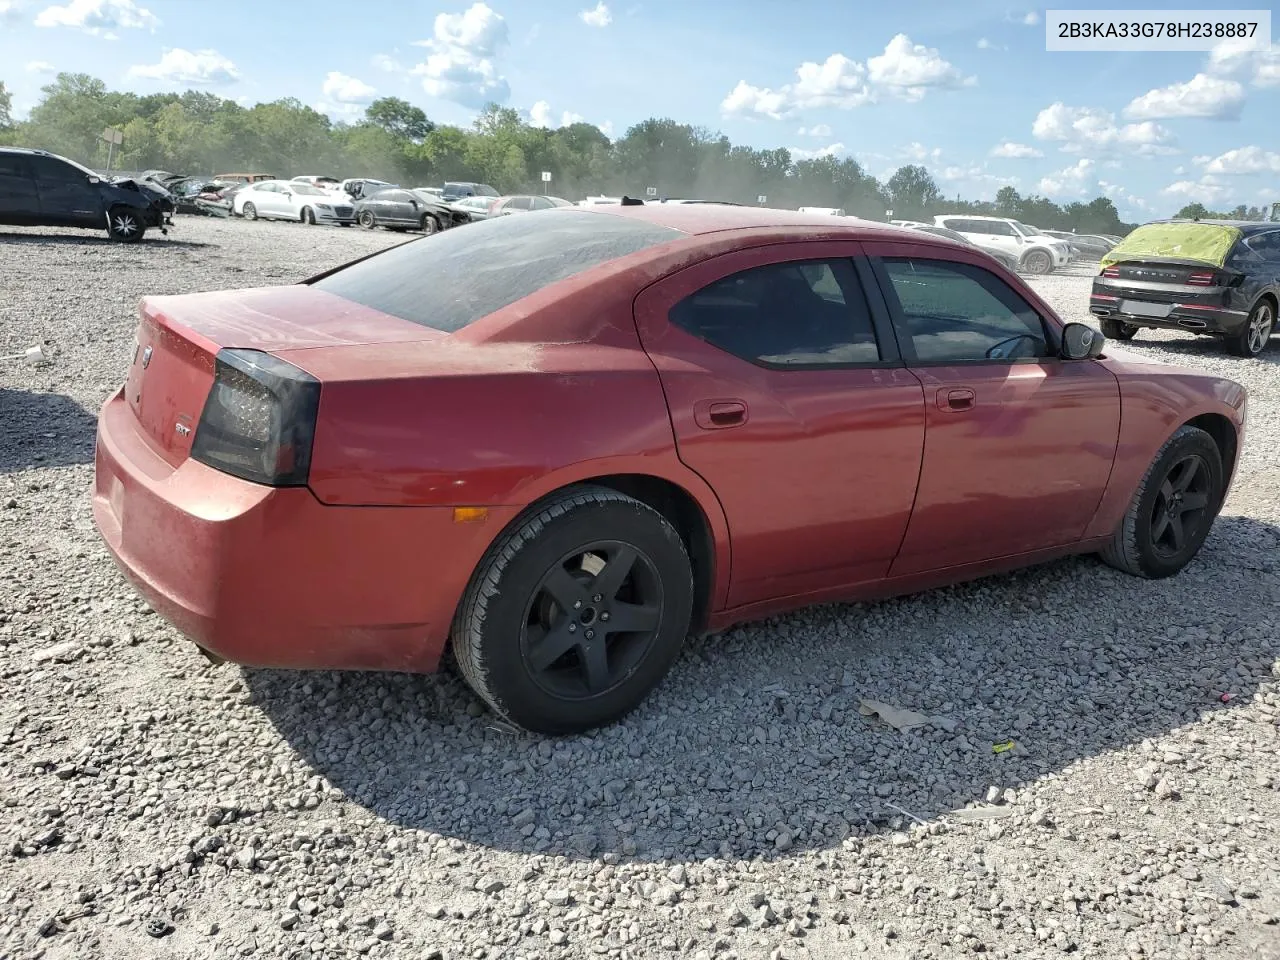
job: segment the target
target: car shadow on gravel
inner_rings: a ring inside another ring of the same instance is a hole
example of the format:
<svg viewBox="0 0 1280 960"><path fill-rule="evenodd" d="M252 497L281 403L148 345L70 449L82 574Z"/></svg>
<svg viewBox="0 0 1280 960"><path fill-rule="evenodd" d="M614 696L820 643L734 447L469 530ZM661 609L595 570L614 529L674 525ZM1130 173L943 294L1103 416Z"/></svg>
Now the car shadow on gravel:
<svg viewBox="0 0 1280 960"><path fill-rule="evenodd" d="M57 245L87 247L117 248L122 249L131 246L111 239L103 235L88 234L80 235L33 233L13 233L0 231L0 247L9 245L36 244L43 246ZM161 234L154 228L133 248L138 249L150 249L161 246L185 249L215 248L219 245L209 243L174 239Z"/></svg>
<svg viewBox="0 0 1280 960"><path fill-rule="evenodd" d="M1007 788L1063 771L1093 756L1130 751L1102 774L1130 768L1135 790L1142 791L1142 742L1249 701L1280 651L1270 625L1279 610L1280 528L1245 517L1222 516L1199 558L1178 577L1148 582L1124 576L1090 558L1069 559L1012 574L878 604L830 605L690 643L668 679L630 718L590 735L557 739L525 734L496 721L456 677L244 670L246 688L286 740L337 790L326 804L355 805L397 824L498 849L582 858L613 852L628 858L693 861L711 856L743 858L834 847L851 834L904 824L903 811L926 821L982 799L991 786ZM863 698L925 713L932 723L903 733L858 711ZM1232 757L1220 753L1213 762L1229 769Z"/></svg>
<svg viewBox="0 0 1280 960"><path fill-rule="evenodd" d="M63 394L6 388L0 385L0 475L32 468L59 467L93 462L97 419L74 400Z"/></svg>

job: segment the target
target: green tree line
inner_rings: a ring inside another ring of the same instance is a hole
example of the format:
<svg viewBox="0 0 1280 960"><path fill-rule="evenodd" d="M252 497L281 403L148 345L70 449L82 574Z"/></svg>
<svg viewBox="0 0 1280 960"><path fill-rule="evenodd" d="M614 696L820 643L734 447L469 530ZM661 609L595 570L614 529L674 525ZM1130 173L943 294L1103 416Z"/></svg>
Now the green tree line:
<svg viewBox="0 0 1280 960"><path fill-rule="evenodd" d="M550 193L573 199L595 194L643 196L650 185L667 197L700 197L754 204L761 195L770 207L840 207L850 214L875 219L929 219L940 212L1011 216L1042 228L1092 233L1124 233L1130 229L1107 197L1061 205L1040 196L1023 196L1007 185L990 202L947 199L924 166L906 164L881 183L851 157L796 158L786 149L759 149L735 144L718 132L665 119L645 119L613 141L595 126L580 122L552 130L531 125L512 109L490 104L469 128L434 124L420 108L394 96L373 101L356 122L340 123L291 97L247 107L205 91L144 95L108 89L103 81L85 74L59 73L23 122L10 119L10 100L0 82L0 142L46 149L102 170L109 152L101 133L110 126L124 135L111 163L115 170L161 169L198 176L232 171L263 172L284 178L304 174L371 177L419 187L456 179L489 183L501 192L542 192L541 171L551 171Z"/></svg>

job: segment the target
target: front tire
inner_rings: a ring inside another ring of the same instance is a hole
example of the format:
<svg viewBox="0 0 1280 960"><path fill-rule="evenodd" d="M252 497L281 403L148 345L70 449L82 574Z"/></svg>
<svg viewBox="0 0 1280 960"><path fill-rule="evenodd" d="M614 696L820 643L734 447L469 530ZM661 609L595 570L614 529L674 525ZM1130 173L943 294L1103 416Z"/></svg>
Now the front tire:
<svg viewBox="0 0 1280 960"><path fill-rule="evenodd" d="M1239 334L1226 340L1226 346L1232 354L1244 357L1255 357L1265 349L1275 328L1275 310L1267 300L1262 300L1254 307Z"/></svg>
<svg viewBox="0 0 1280 960"><path fill-rule="evenodd" d="M1135 326L1114 318L1101 318L1100 323L1101 331L1107 339L1127 341L1133 339L1139 328Z"/></svg>
<svg viewBox="0 0 1280 960"><path fill-rule="evenodd" d="M301 210L301 219L304 224L315 226L316 222L315 213L311 207L307 206Z"/></svg>
<svg viewBox="0 0 1280 960"><path fill-rule="evenodd" d="M124 243L138 243L143 237L147 228L138 212L127 207L115 207L110 210L107 218L108 224L107 228L109 237L113 240Z"/></svg>
<svg viewBox="0 0 1280 960"><path fill-rule="evenodd" d="M690 627L694 589L689 555L678 532L662 515L645 504L607 488L582 485L567 490L531 510L491 547L477 568L451 629L455 658L465 680L497 714L533 732L556 735L578 733L616 721L636 708L663 678L678 655Z"/></svg>
<svg viewBox="0 0 1280 960"><path fill-rule="evenodd" d="M440 231L441 226L438 220L430 214L427 214L422 217L420 224L421 232L427 235L431 235Z"/></svg>
<svg viewBox="0 0 1280 960"><path fill-rule="evenodd" d="M1050 255L1043 251L1036 250L1028 253L1022 261L1024 270L1028 273L1035 275L1049 274L1053 268L1053 261Z"/></svg>
<svg viewBox="0 0 1280 960"><path fill-rule="evenodd" d="M1104 562L1126 573L1149 579L1165 578L1180 572L1199 552L1221 507L1224 490L1224 468L1220 452L1213 438L1201 428L1185 425L1177 430L1156 455L1133 495L1130 505L1111 542L1100 554Z"/></svg>
<svg viewBox="0 0 1280 960"><path fill-rule="evenodd" d="M371 211L365 210L360 213L358 220L359 224L365 229L372 230L376 228L377 224L375 216Z"/></svg>

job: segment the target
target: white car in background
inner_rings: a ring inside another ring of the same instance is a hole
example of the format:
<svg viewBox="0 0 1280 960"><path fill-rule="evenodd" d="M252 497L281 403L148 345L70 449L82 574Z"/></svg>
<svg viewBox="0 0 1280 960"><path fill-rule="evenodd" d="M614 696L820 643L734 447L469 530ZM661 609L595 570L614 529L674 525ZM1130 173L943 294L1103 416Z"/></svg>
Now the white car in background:
<svg viewBox="0 0 1280 960"><path fill-rule="evenodd" d="M1020 271L1032 274L1046 274L1067 265L1071 258L1071 249L1068 243L1040 234L1032 228L1013 219L988 216L946 214L934 216L934 224L958 232L979 247L1015 256L1018 260Z"/></svg>
<svg viewBox="0 0 1280 960"><path fill-rule="evenodd" d="M233 213L246 219L273 219L292 220L310 224L323 223L335 223L347 227L355 222L354 204L350 199L304 182L273 180L251 184L236 193L233 202Z"/></svg>

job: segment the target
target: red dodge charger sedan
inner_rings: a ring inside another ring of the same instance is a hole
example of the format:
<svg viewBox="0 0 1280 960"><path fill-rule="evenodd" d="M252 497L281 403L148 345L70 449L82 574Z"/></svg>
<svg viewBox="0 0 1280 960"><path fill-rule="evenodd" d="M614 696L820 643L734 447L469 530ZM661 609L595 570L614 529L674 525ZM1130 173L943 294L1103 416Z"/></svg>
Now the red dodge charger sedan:
<svg viewBox="0 0 1280 960"><path fill-rule="evenodd" d="M1247 393L1235 381L1113 354L1090 326L1064 322L1021 280L975 249L921 233L857 220L731 206L627 204L498 218L400 245L292 286L146 298L126 384L100 411L94 497L95 522L119 564L146 600L212 657L255 666L432 672L449 644L463 676L496 713L535 731L564 734L608 723L631 711L665 675L687 636L820 601L869 599L917 591L1071 554L1094 553L1123 572L1150 579L1178 573L1199 551L1228 491L1244 440Z"/></svg>

